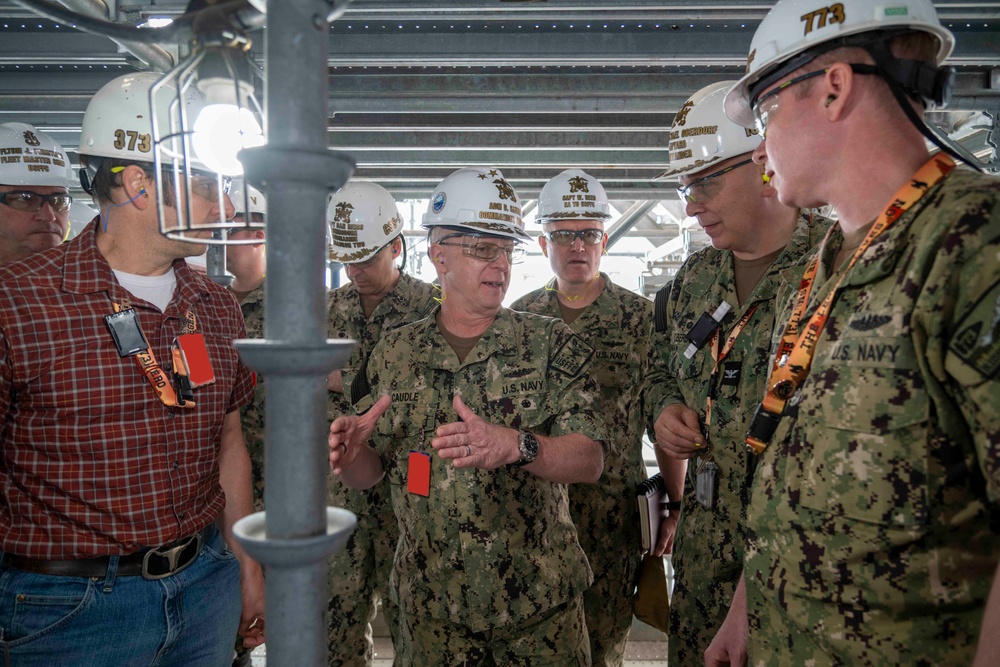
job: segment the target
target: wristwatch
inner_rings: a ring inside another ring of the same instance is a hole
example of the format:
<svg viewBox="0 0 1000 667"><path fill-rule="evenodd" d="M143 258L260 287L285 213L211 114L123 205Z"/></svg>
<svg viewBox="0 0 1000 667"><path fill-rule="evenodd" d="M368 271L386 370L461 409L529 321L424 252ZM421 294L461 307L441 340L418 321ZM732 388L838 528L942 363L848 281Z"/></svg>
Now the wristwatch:
<svg viewBox="0 0 1000 667"><path fill-rule="evenodd" d="M520 456L519 460L510 464L513 467L521 467L531 463L537 458L539 447L539 442L534 434L520 429L519 433L518 444Z"/></svg>

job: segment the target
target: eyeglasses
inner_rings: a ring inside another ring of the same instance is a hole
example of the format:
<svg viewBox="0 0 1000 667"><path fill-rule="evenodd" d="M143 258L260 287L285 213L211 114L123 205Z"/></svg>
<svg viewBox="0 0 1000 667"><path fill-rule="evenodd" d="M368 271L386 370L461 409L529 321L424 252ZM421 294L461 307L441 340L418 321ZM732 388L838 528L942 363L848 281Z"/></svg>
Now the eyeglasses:
<svg viewBox="0 0 1000 667"><path fill-rule="evenodd" d="M707 176L698 179L683 187L676 189L681 200L696 204L705 204L720 193L725 183L721 177L733 170L752 163L753 159L747 159Z"/></svg>
<svg viewBox="0 0 1000 667"><path fill-rule="evenodd" d="M216 177L193 175L190 182L191 193L202 198L214 203L220 199L219 181ZM222 190L222 194L229 194L231 186L231 178L227 177L223 177L221 186Z"/></svg>
<svg viewBox="0 0 1000 667"><path fill-rule="evenodd" d="M779 106L777 96L783 91L794 85L825 74L829 71L829 67L804 74L784 82L778 86L758 97L754 96L750 101L756 127L761 137L765 138L769 118L773 115ZM872 65L851 63L850 67L855 74L868 75L880 75L878 67Z"/></svg>
<svg viewBox="0 0 1000 667"><path fill-rule="evenodd" d="M604 231L600 229L585 229L581 230L556 230L546 233L547 238L556 245L563 246L569 246L574 243L576 239L580 239L584 245L597 245L602 241L605 235Z"/></svg>
<svg viewBox="0 0 1000 667"><path fill-rule="evenodd" d="M0 193L0 202L16 210L33 213L39 211L46 202L50 205L53 211L57 213L65 212L70 209L73 199L69 194L59 193L46 195L25 190Z"/></svg>
<svg viewBox="0 0 1000 667"><path fill-rule="evenodd" d="M824 75L828 70L824 69L807 73L784 82L775 88L762 95L751 103L756 127L761 137L765 137L768 119L778 108L778 95L792 86L803 82L812 78Z"/></svg>
<svg viewBox="0 0 1000 667"><path fill-rule="evenodd" d="M524 248L516 245L505 246L483 241L477 241L473 243L445 243L449 238L464 237L479 238L473 235L461 234L454 234L443 237L437 244L441 245L459 247L463 248L463 254L487 262L493 262L503 253L510 264L518 263L523 260L525 253Z"/></svg>

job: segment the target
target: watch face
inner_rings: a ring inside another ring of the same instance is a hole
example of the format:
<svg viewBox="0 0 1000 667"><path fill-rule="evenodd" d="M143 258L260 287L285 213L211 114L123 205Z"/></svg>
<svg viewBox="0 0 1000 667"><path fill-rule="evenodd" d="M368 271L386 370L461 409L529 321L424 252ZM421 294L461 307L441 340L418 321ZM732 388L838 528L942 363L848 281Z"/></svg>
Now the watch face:
<svg viewBox="0 0 1000 667"><path fill-rule="evenodd" d="M533 461L537 457L539 445L537 438L531 432L522 431L519 441L519 445L521 457L521 461L525 464Z"/></svg>

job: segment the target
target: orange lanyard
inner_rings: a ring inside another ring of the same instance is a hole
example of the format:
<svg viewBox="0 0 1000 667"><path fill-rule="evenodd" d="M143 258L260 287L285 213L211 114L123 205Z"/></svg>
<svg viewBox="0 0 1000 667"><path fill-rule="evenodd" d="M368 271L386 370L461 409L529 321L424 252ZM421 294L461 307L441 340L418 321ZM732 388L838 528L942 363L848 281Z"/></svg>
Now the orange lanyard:
<svg viewBox="0 0 1000 667"><path fill-rule="evenodd" d="M757 306L756 302L750 307L731 332L721 350L719 348L721 338L720 333L721 326L714 330L710 343L710 348L714 363L713 370L711 376L708 396L706 402L705 420L706 434L711 421L713 405L713 395L716 390L717 374L720 365L731 351L740 335L749 322Z"/></svg>
<svg viewBox="0 0 1000 667"><path fill-rule="evenodd" d="M896 194L886 208L876 219L868 233L835 284L800 332L799 325L807 305L821 257L833 228L827 234L818 252L809 263L801 281L792 314L783 334L767 384L768 389L752 421L746 440L747 447L756 454L761 454L770 442L788 402L808 375L817 342L823 330L842 281L873 242L954 168L955 164L947 155L935 155Z"/></svg>
<svg viewBox="0 0 1000 667"><path fill-rule="evenodd" d="M174 373L178 377L178 381L182 386L182 396L179 398L171 381L156 359L155 355L151 347L132 355L141 373L148 381L158 399L166 406L190 409L195 407L194 401L190 399L190 384L188 380L188 370L176 341L171 350ZM186 311L182 333L193 333L196 329L196 317L192 311ZM117 314L132 307L128 302L123 305L116 302L111 302ZM183 385L187 381L186 390Z"/></svg>

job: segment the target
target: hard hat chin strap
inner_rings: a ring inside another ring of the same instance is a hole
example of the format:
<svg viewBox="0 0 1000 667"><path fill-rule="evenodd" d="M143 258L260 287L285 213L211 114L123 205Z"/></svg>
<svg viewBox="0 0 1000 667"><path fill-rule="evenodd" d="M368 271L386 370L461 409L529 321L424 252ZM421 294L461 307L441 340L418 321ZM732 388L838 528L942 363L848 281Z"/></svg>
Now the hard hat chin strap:
<svg viewBox="0 0 1000 667"><path fill-rule="evenodd" d="M955 74L954 67L938 67L926 62L896 58L892 55L885 41L865 45L866 49L877 63L872 73L880 75L886 82L895 99L912 125L929 141L951 157L985 173L991 173L997 171L994 165L984 163L963 146L923 119L914 108L912 102L917 101L926 106L928 101L938 106L943 106L950 100Z"/></svg>

